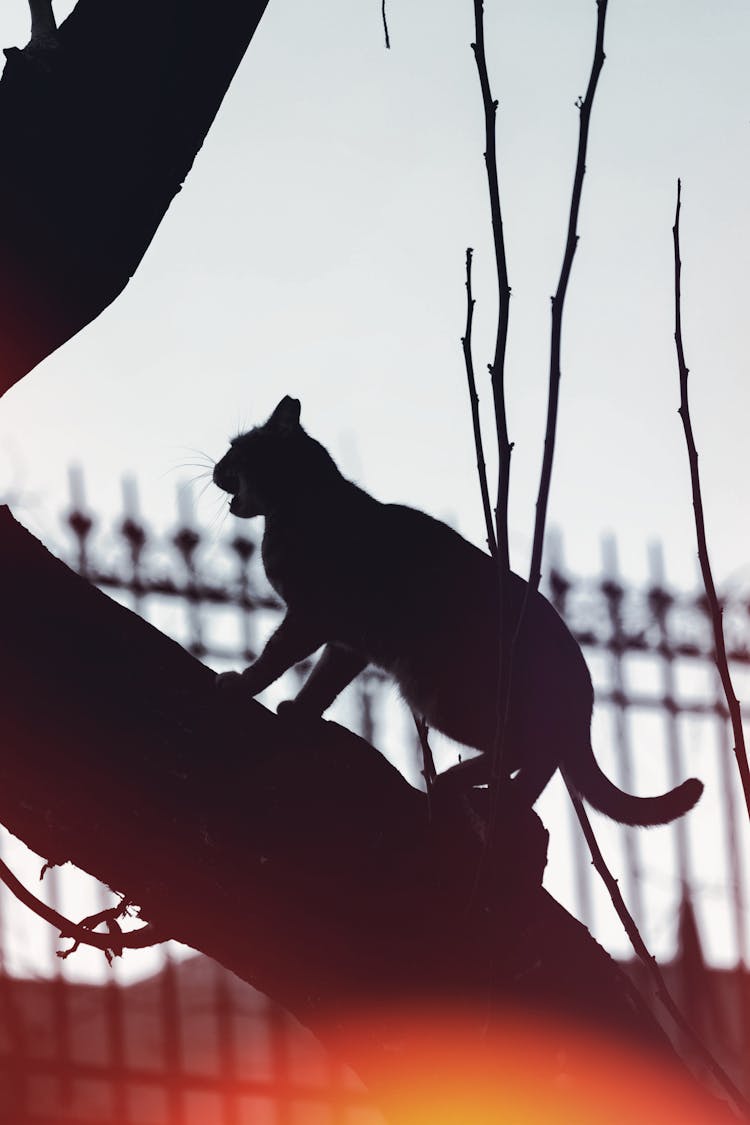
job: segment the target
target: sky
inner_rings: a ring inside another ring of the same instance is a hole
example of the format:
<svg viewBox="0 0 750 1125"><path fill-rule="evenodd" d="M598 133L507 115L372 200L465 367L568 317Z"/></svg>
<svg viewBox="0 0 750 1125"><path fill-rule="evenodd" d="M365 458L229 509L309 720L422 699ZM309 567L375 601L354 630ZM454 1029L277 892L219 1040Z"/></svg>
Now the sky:
<svg viewBox="0 0 750 1125"><path fill-rule="evenodd" d="M465 317L464 254L474 247L474 353L490 463L492 440L488 377L497 302L483 161L483 116L473 57L472 0L387 0L391 50L384 47L379 0L272 0L193 168L132 281L117 302L0 400L0 488L19 518L59 550L72 461L85 470L87 501L105 519L118 516L123 473L138 477L141 511L154 528L174 523L176 485L195 474L196 448L218 460L232 435L265 418L285 393L302 398L302 423L329 448L343 472L383 500L406 502L448 520L479 545L484 537L461 345ZM750 538L746 524L747 421L750 408L745 318L749 295L750 8L739 0L610 0L605 45L607 57L594 106L577 250L565 312L560 417L548 523L561 531L567 565L584 576L599 572L603 533L617 536L620 571L633 582L646 576L648 544L662 540L668 577L692 587L698 567L674 349L672 232L677 176L682 177L683 317L693 413L716 578L722 588L750 589ZM522 574L528 566L546 410L550 303L561 265L577 138L576 99L585 92L594 47L595 0L487 0L486 42L498 117L500 180L512 296L506 381L513 453L510 510L511 562ZM0 45L22 45L29 36L25 0L7 0L0 9ZM223 507L210 488L197 513L209 523ZM74 5L54 5L60 20Z"/></svg>
<svg viewBox="0 0 750 1125"><path fill-rule="evenodd" d="M90 503L104 514L117 508L123 471L137 474L143 510L156 526L174 518L174 487L195 447L218 459L234 432L263 419L285 392L302 398L304 425L328 446L344 471L381 499L412 503L452 522L475 543L484 539L460 342L465 317L464 252L475 247L475 356L488 450L492 448L487 377L496 306L483 161L483 124L471 42L472 3L388 0L391 51L384 47L378 0L327 0L323 7L298 0L272 0L194 167L125 293L93 323L32 372L0 401L0 489L13 496L19 517L54 542L71 460L84 466ZM605 63L593 116L577 253L565 316L560 417L549 521L562 532L568 564L584 574L598 570L602 531L617 534L622 570L636 580L645 570L648 541L664 540L668 574L691 585L697 569L674 352L671 237L677 176L683 177L684 330L714 563L720 582L750 580L750 542L745 521L746 421L750 399L743 313L748 299L750 83L746 66L750 11L743 2L613 0L609 8ZM498 144L512 299L507 374L512 464L510 534L515 569L527 569L544 426L549 348L549 303L560 269L577 134L576 100L588 80L595 24L594 0L487 3L487 45L494 92L499 99ZM24 0L12 0L0 12L0 43L24 43L28 22ZM219 500L209 495L202 514L212 518ZM73 5L56 4L59 19Z"/></svg>

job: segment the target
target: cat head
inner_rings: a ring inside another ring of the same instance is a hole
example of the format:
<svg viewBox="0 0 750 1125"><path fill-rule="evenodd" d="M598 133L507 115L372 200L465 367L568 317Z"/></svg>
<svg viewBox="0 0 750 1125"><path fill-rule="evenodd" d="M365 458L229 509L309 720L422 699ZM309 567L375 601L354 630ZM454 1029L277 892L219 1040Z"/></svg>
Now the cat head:
<svg viewBox="0 0 750 1125"><path fill-rule="evenodd" d="M300 424L301 405L299 400L286 395L278 404L266 422L231 440L229 450L214 467L213 480L221 489L231 494L230 513L243 518L251 518L297 502L303 497L308 499L311 491L338 474L335 465L323 447L306 433Z"/></svg>

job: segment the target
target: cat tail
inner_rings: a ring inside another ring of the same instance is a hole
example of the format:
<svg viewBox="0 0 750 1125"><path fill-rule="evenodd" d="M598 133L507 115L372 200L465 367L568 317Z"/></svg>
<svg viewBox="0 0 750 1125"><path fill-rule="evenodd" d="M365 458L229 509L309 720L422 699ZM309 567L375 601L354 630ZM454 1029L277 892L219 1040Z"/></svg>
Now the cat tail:
<svg viewBox="0 0 750 1125"><path fill-rule="evenodd" d="M561 765L566 778L583 798L596 809L619 823L635 826L654 826L670 822L685 814L697 803L703 791L703 783L695 778L688 779L670 791L654 797L640 797L626 793L613 784L601 770L594 756L591 744L587 742L584 749Z"/></svg>

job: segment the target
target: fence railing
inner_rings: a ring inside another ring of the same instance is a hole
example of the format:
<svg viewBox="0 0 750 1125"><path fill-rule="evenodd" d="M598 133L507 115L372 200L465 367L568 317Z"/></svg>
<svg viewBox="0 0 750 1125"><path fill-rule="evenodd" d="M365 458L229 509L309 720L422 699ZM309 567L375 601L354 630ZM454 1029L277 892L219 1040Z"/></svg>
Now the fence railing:
<svg viewBox="0 0 750 1125"><path fill-rule="evenodd" d="M605 540L601 573L587 580L566 574L557 537L552 540L546 592L587 654L596 688L595 752L624 789L656 793L705 768L708 792L695 812L666 829L649 833L606 825L616 852L622 852L622 873L630 904L639 924L649 929L644 903L644 854L653 837L673 836L668 876L677 900L687 892L699 897L707 884L720 890L732 940L723 945L708 926L707 940L715 958L744 963L748 956L748 876L741 858L748 853L747 825L738 808L738 791L730 749L727 708L713 664L711 623L704 595L668 588L659 547L651 548L649 581L640 587L626 584L618 574L614 542ZM281 607L264 579L255 540L245 532L216 540L194 523L188 490L178 493L178 525L169 537L153 538L138 514L135 486L125 484L123 515L106 535L84 509L81 474L71 473L72 510L67 517L73 565L91 581L130 602L134 609L167 628L192 653L217 667L240 667L254 658ZM361 677L345 718L370 740L385 748L412 777L419 776L419 748L406 723L392 736L397 712L376 671ZM750 668L750 600L735 597L722 604L728 655L737 675ZM588 854L576 833L572 833L577 912L595 931L594 884ZM715 863L708 880L695 860L712 853ZM182 606L182 619L165 612L167 604ZM712 829L706 841L704 829L708 818ZM304 664L296 672L298 679L307 673Z"/></svg>
<svg viewBox="0 0 750 1125"><path fill-rule="evenodd" d="M316 1041L279 1008L204 957L178 961L168 959L159 973L137 984L94 986L57 979L31 980L0 975L0 1120L11 1125L79 1125L259 1125L383 1125L362 1085L348 1069L330 1058ZM60 1019L66 1021L66 1036L60 1037Z"/></svg>
<svg viewBox="0 0 750 1125"><path fill-rule="evenodd" d="M638 589L619 578L612 543L605 547L602 573L585 580L568 575L553 542L547 592L585 651L596 687L594 749L603 767L625 790L657 794L691 774L703 778L707 791L695 811L672 825L643 833L597 818L597 830L647 942L665 960L675 955L679 906L690 900L707 957L737 976L737 988L722 992L737 1060L746 1056L749 1043L744 967L748 956L748 869L750 834L741 808L729 737L727 711L713 665L710 621L703 597L668 588L658 550L652 551L650 579ZM361 1123L375 1119L350 1077L321 1061L312 1088L290 1061L300 1042L279 1013L262 998L211 966L196 971L169 952L158 976L132 985L111 977L105 988L68 984L69 963L38 961L37 970L47 981L15 981L7 948L14 913L3 895L1 948L6 953L0 978L4 1022L0 1030L0 1078L4 1097L15 1099L12 1122L137 1122L141 1125L234 1125L240 1121L307 1124L299 1106L315 1103L314 1122ZM125 484L123 513L107 528L86 507L81 473L72 471L63 556L78 572L146 617L214 668L241 667L254 658L281 608L265 581L255 539L247 533L211 535L196 524L187 488L179 491L177 525L167 534L153 535L140 515L135 485ZM553 834L546 884L614 952L627 958L628 950L576 830L561 787L552 784L540 803L540 813ZM350 689L342 718L415 777L420 766L416 739L379 673L371 672ZM750 601L739 598L723 605L730 661L740 677L750 666ZM96 1057L83 1057L76 1044L84 995L103 1010ZM47 1008L48 1055L34 1054L35 1033L28 1023L35 1003ZM100 1083L95 1116L81 1116L80 1085ZM32 1088L54 1090L60 1111L33 1109ZM187 1026L185 1011L202 1005L205 1027ZM194 1062L196 1051L215 1060L211 1075ZM54 872L47 893L60 898L63 876ZM145 1060L137 1061L143 1042L153 1042ZM259 1060L266 1059L264 1075L252 1077ZM134 1012L149 1010L139 1031Z"/></svg>

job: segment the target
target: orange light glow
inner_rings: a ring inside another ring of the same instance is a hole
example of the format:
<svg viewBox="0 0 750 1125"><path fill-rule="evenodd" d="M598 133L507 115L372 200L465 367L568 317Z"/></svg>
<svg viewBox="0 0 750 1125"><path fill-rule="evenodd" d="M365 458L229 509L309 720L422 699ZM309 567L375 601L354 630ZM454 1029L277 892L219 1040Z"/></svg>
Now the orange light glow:
<svg viewBox="0 0 750 1125"><path fill-rule="evenodd" d="M600 1125L715 1125L735 1119L722 1102L707 1093L664 1053L646 1053L617 1040L556 1021L513 1011L487 1025L479 1015L432 1013L426 1014L380 1014L342 1032L342 1054L354 1061L392 1125Z"/></svg>

